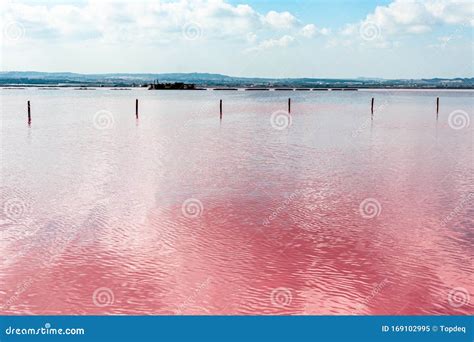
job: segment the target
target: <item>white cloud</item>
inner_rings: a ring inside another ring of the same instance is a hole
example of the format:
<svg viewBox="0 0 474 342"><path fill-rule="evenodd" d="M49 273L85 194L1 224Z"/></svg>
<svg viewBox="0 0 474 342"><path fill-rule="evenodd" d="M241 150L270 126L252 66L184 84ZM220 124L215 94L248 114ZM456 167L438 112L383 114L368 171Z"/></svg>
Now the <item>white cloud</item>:
<svg viewBox="0 0 474 342"><path fill-rule="evenodd" d="M328 35L331 33L331 30L327 28L323 28L319 30L320 34L327 36Z"/></svg>
<svg viewBox="0 0 474 342"><path fill-rule="evenodd" d="M307 38L311 38L319 34L322 35L329 35L330 33L330 29L326 28L319 29L313 24L309 24L304 26L303 26L300 31L300 35L301 35Z"/></svg>
<svg viewBox="0 0 474 342"><path fill-rule="evenodd" d="M462 36L455 33L454 35L440 36L436 38L436 42L432 44L429 45L430 48L435 48L439 49L440 48L444 49L447 48L450 44L454 43L461 38L462 38Z"/></svg>
<svg viewBox="0 0 474 342"><path fill-rule="evenodd" d="M268 12L264 19L264 22L270 26L277 29L289 29L293 27L295 27L298 22L298 20L291 13L287 12L281 12L272 11Z"/></svg>
<svg viewBox="0 0 474 342"><path fill-rule="evenodd" d="M368 14L365 19L358 23L346 25L341 31L342 34L348 36L358 36L364 40L373 41L380 44L389 37L411 34L420 34L430 32L436 25L457 25L474 26L474 3L470 0L396 0L386 6L377 6L373 12Z"/></svg>
<svg viewBox="0 0 474 342"><path fill-rule="evenodd" d="M275 48L285 48L291 45L295 40L296 39L292 36L288 35L285 35L280 38L276 39L271 39L265 40L261 42L255 47L248 49L247 48L247 52L253 52L265 50Z"/></svg>
<svg viewBox="0 0 474 342"><path fill-rule="evenodd" d="M315 36L317 32L317 29L315 25L313 24L309 24L305 26L301 29L301 35L302 35L308 38L311 38Z"/></svg>
<svg viewBox="0 0 474 342"><path fill-rule="evenodd" d="M85 3L70 5L65 5L54 3L50 5L23 4L18 0L2 9L2 21L9 21L20 22L26 29L26 38L39 39L58 39L65 38L70 43L72 38L87 39L99 39L108 43L127 41L161 42L179 39L184 26L190 22L195 23L202 29L204 39L222 38L255 41L257 32L264 31L267 36L292 29L299 25L299 21L291 13L271 11L267 13L260 13L248 5L232 5L223 0L180 0L172 2L158 0L154 1L89 1ZM250 32L254 38L248 39Z"/></svg>
<svg viewBox="0 0 474 342"><path fill-rule="evenodd" d="M264 48L281 47L286 47L288 46L295 40L294 37L287 35L284 36L278 39L271 39L264 41L259 45Z"/></svg>
<svg viewBox="0 0 474 342"><path fill-rule="evenodd" d="M258 37L255 33L251 32L250 31L247 35L247 42L251 43L255 43L256 42Z"/></svg>
<svg viewBox="0 0 474 342"><path fill-rule="evenodd" d="M180 49L184 44L196 46L202 42L210 45L201 45L204 49L210 46L217 46L217 42L241 44L241 51L247 52L290 47L297 39L308 39L318 35L328 35L331 31L326 28L318 28L315 24L304 24L288 11L279 12L272 10L265 12L259 12L251 6L243 4L233 5L224 0L178 0L174 1L154 0L129 1L117 0L91 0L73 3L66 0L67 5L56 2L36 4L32 2L23 3L19 0L15 0L5 7L0 16L7 22L20 23L24 29L23 42L32 40L36 43L68 47L100 45L110 47L121 47L125 44L132 44L145 48L168 44Z"/></svg>
<svg viewBox="0 0 474 342"><path fill-rule="evenodd" d="M254 2L227 0L0 0L0 19L6 28L0 38L8 41L2 50L2 67L6 70L68 70L78 72L186 72L203 71L240 75L267 76L277 74L281 76L305 76L344 77L366 75L377 75L386 77L455 76L472 75L472 2L456 0L392 0L390 4L374 8L343 29L346 36L339 34L343 25L330 27L338 34L333 34L329 29L318 26L318 22L304 21L293 12L280 9L287 2L290 8L290 0L271 7L274 2L268 1L258 6L237 4ZM431 43L447 47L435 54L423 48ZM245 51L261 51L266 53L244 56ZM390 47L397 50L366 49L372 47ZM314 64L314 51L318 51L318 64ZM334 5L321 6L323 13ZM426 53L430 53L430 63L426 63ZM347 7L348 12L355 5L351 2ZM336 23L342 18L333 18Z"/></svg>

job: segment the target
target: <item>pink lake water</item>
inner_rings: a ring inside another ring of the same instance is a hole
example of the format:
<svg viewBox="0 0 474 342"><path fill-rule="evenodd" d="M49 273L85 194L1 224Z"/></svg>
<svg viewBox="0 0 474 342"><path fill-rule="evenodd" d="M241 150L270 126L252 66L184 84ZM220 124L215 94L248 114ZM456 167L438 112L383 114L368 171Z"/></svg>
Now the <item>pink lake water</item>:
<svg viewBox="0 0 474 342"><path fill-rule="evenodd" d="M299 314L364 314L474 314L474 150L474 91L251 92L112 90L74 90L0 89L2 134L0 240L0 314ZM32 124L29 128L26 119L26 101L31 100ZM375 114L371 121L370 98L375 97ZM219 99L223 99L223 121L219 122ZM286 115L288 97L292 98L291 118ZM139 98L139 120L135 120L135 99ZM440 114L436 120L436 96L440 96Z"/></svg>

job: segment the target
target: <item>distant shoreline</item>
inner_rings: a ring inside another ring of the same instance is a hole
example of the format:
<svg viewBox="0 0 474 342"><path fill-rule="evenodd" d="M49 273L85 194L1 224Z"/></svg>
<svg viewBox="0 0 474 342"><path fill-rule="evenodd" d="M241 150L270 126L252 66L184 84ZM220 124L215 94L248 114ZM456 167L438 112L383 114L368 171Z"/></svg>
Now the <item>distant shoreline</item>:
<svg viewBox="0 0 474 342"><path fill-rule="evenodd" d="M219 74L199 73L184 73L138 74L126 73L104 74L53 73L28 71L24 72L12 71L0 72L0 87L59 87L63 88L70 87L115 87L119 88L158 87L164 86L175 87L174 85L191 86L198 89L209 88L224 90L239 88L264 88L272 89L276 88L307 89L330 89L339 88L344 89L348 88L361 89L474 89L474 77L442 78L414 79L404 79L358 78L344 78L338 79L309 77L305 78L272 78L250 77L236 77Z"/></svg>
<svg viewBox="0 0 474 342"><path fill-rule="evenodd" d="M153 89L149 90L145 87L141 86L126 86L96 85L51 85L29 84L0 84L0 89L11 90L15 89L17 90L31 88L37 88L45 90L73 89L76 90L93 90L102 89L124 91L136 89L140 89L153 92L160 91L168 92L171 91L186 91L190 92L195 91L214 91L221 92L244 91L261 91L290 92L309 91L313 92L328 91L340 91L344 92L370 90L455 90L474 90L474 86L466 87L415 87L375 86L353 87L267 87L201 87L199 86L194 89Z"/></svg>

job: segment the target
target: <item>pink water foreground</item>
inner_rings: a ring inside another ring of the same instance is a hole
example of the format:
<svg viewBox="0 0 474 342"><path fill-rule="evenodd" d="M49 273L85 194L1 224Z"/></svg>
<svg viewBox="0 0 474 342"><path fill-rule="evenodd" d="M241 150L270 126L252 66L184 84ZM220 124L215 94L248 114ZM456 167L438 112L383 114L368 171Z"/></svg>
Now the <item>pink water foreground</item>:
<svg viewBox="0 0 474 342"><path fill-rule="evenodd" d="M474 170L473 92L345 92L331 93L239 92L235 93L187 92L32 90L2 90L2 185L0 291L1 314L427 314L473 314ZM26 125L25 102L31 99L33 119L31 128ZM289 95L293 99L291 122L283 115ZM370 120L370 97L376 97L375 120ZM135 98L140 98L140 119L135 121ZM219 98L224 99L224 118L219 122ZM441 96L441 110L436 121L435 98Z"/></svg>

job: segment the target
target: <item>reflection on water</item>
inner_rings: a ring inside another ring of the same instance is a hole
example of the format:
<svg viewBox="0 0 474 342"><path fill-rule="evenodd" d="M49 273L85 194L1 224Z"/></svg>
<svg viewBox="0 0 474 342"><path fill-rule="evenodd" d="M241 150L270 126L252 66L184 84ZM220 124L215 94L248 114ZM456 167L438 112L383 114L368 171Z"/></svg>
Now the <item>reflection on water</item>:
<svg viewBox="0 0 474 342"><path fill-rule="evenodd" d="M1 90L2 151L0 296L3 314L473 314L474 173L473 152L473 92L449 92L365 91L353 92L166 92L138 90L127 91L23 90ZM25 103L31 100L33 124L28 128ZM376 97L374 120L370 118L370 97ZM436 122L435 97L441 97L441 111ZM135 120L135 97L140 99L140 119ZM285 112L289 95L292 99L291 117ZM223 98L223 120L219 120L219 98Z"/></svg>

